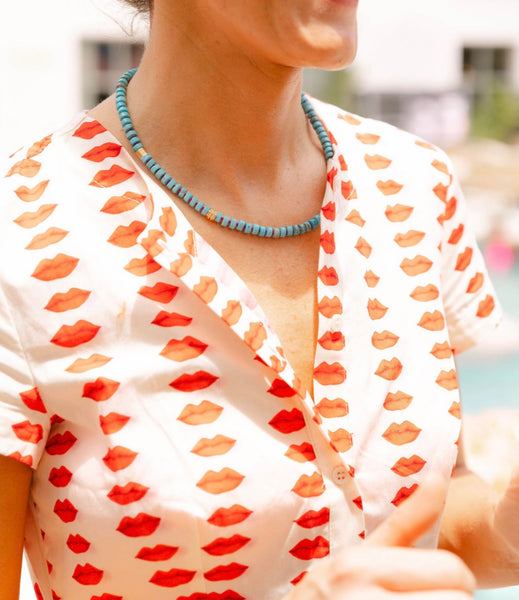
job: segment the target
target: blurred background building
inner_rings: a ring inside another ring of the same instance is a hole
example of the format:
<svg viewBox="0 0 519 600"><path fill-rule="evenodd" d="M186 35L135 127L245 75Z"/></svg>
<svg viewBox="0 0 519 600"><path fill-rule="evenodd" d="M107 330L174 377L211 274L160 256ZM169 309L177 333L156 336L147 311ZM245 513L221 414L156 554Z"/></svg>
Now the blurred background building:
<svg viewBox="0 0 519 600"><path fill-rule="evenodd" d="M512 462L519 463L519 0L437 0L428 3L415 0L360 0L360 47L356 63L347 70L332 73L310 70L305 73L305 88L312 94L365 116L386 120L444 147L453 159L471 209L472 220L505 313L504 326L483 346L458 357L460 383L466 415L465 438L471 466L497 487L504 487ZM0 22L0 133L4 155L45 135L74 117L80 110L90 108L111 93L120 74L138 64L144 45L147 24L138 20L115 0L21 0L3 4ZM479 600L519 599L519 588L478 593ZM35 598L25 575L20 600Z"/></svg>

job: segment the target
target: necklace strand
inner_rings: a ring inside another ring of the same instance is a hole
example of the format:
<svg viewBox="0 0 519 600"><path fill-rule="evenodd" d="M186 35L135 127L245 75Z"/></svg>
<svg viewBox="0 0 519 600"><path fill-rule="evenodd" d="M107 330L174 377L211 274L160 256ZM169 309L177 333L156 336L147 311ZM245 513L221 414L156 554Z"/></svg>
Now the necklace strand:
<svg viewBox="0 0 519 600"><path fill-rule="evenodd" d="M141 161L162 185L182 199L185 203L203 216L208 220L228 229L267 238L282 238L300 235L313 230L320 225L320 213L299 224L277 227L265 226L226 216L200 200L179 183L160 166L144 147L136 131L129 114L127 103L127 86L138 69L131 69L120 78L116 90L116 105L122 127L135 153ZM330 159L334 153L330 139L311 104L303 92L301 98L301 104L306 116L316 133L321 143L326 160Z"/></svg>

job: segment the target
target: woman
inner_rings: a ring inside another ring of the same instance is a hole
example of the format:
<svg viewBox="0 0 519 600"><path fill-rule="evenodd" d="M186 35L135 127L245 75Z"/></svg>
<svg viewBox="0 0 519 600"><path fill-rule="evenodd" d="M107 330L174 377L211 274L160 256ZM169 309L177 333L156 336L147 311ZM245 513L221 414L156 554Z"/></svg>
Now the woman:
<svg viewBox="0 0 519 600"><path fill-rule="evenodd" d="M457 553L483 586L509 585L519 580L519 477L499 499L464 467L461 450L455 467L460 420L453 353L469 348L500 320L493 293L465 217L463 200L447 158L436 148L388 125L363 119L316 101L301 101L302 67L343 68L353 60L356 48L356 2L352 0L196 0L189 2L154 0L148 46L137 73L123 76L116 95L54 134L15 154L2 185L1 239L6 249L1 269L1 521L2 600L15 600L24 532L38 598L86 600L188 599L433 598L469 598L475 581ZM438 525L446 494L444 482L455 469L440 530Z"/></svg>

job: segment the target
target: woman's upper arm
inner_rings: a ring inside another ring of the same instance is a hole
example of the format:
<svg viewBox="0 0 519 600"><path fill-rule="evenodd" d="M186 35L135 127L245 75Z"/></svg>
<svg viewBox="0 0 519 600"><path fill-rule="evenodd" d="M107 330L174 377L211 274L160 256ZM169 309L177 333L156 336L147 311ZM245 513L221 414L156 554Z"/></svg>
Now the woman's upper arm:
<svg viewBox="0 0 519 600"><path fill-rule="evenodd" d="M24 536L25 519L32 473L31 469L26 465L10 458L0 456L0 575L0 600L18 600Z"/></svg>

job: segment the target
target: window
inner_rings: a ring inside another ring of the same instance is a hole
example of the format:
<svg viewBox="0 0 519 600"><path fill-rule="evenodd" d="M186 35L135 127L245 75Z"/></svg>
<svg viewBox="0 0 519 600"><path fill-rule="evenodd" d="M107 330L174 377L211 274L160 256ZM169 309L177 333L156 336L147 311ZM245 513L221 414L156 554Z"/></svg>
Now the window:
<svg viewBox="0 0 519 600"><path fill-rule="evenodd" d="M504 47L465 47L463 50L463 57L462 61L464 85L468 94L476 101L492 93L497 85L503 86L507 87L510 83L511 69L511 49Z"/></svg>

